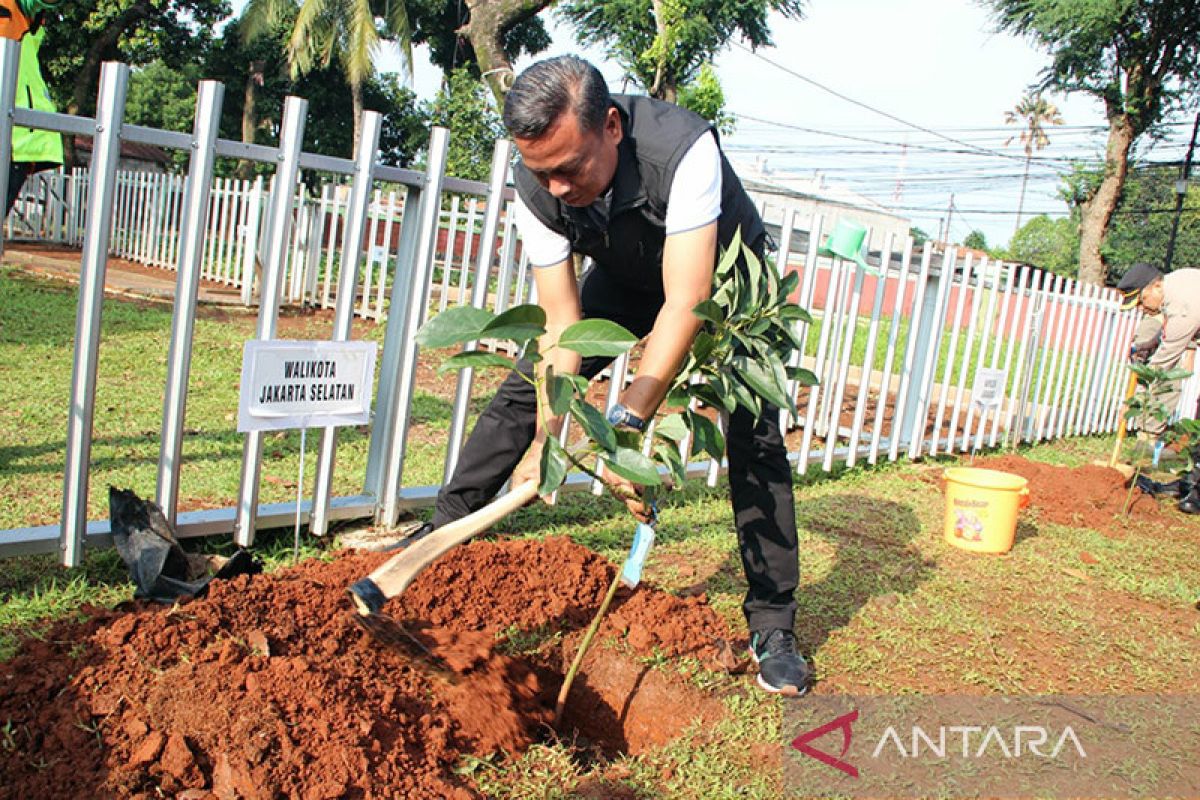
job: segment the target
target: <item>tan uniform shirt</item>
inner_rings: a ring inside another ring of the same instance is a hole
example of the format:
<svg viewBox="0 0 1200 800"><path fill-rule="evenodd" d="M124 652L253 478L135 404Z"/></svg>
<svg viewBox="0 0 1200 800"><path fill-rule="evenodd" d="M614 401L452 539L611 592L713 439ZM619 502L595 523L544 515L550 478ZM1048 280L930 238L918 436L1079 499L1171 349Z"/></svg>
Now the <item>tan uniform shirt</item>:
<svg viewBox="0 0 1200 800"><path fill-rule="evenodd" d="M1149 365L1160 368L1169 368L1177 365L1184 353L1200 331L1200 269L1180 269L1164 275L1163 302L1161 312L1163 323L1160 343L1150 359Z"/></svg>

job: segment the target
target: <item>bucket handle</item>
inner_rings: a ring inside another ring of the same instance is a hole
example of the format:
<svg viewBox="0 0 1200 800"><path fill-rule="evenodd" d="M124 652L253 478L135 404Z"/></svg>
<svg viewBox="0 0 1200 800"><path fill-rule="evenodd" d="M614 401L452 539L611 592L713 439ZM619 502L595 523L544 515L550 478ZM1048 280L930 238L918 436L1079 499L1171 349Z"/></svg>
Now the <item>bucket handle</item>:
<svg viewBox="0 0 1200 800"><path fill-rule="evenodd" d="M1024 487L1019 490L1018 505L1018 509L1023 509L1029 506L1030 500L1030 492L1028 487Z"/></svg>

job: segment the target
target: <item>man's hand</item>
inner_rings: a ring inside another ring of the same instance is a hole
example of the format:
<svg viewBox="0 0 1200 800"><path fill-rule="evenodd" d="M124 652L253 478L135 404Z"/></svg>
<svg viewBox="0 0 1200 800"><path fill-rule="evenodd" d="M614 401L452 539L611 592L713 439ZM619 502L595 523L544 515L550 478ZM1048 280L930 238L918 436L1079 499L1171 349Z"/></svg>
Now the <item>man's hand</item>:
<svg viewBox="0 0 1200 800"><path fill-rule="evenodd" d="M1148 363L1158 344L1157 340L1153 340L1148 345L1138 346L1132 346L1130 353L1130 362L1134 364L1143 365Z"/></svg>
<svg viewBox="0 0 1200 800"><path fill-rule="evenodd" d="M639 522L648 523L653 519L650 507L643 500L644 487L633 483L627 479L609 470L605 470L603 478L614 496L623 501L630 512Z"/></svg>

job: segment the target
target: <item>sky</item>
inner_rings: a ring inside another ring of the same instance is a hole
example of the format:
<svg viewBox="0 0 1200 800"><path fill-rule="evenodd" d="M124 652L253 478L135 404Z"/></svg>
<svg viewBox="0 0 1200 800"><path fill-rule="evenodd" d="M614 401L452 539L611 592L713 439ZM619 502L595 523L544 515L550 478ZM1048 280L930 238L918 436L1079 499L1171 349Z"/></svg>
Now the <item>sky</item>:
<svg viewBox="0 0 1200 800"><path fill-rule="evenodd" d="M808 177L819 171L827 183L844 186L903 214L930 234L938 234L953 200L950 235L957 242L973 230L983 231L990 245L1006 244L1014 230L1025 158L1015 125L1004 125L1005 113L1015 105L1050 59L1025 40L994 32L986 8L973 0L809 0L803 20L771 17L774 46L751 52L737 43L724 50L715 63L729 110L737 119L736 131L721 140L731 159L751 162L765 157L768 169ZM1094 161L1102 157L1106 127L1101 104L1085 95L1053 96L1065 123L1049 129L1051 141L1031 170L1023 211L1025 221L1034 213L1066 214L1066 206L1057 196L1060 175L1072 158ZM582 54L598 66L615 92L623 87L623 70L600 49L576 46L570 26L558 24L552 11L543 12L555 43L537 58L566 53ZM1151 161L1180 161L1191 133L1191 112L1173 118L1166 141L1140 144L1139 157ZM411 84L422 98L434 95L441 76L418 47ZM395 50L384 53L379 65L386 71L403 71ZM527 57L514 64L518 71L536 59Z"/></svg>

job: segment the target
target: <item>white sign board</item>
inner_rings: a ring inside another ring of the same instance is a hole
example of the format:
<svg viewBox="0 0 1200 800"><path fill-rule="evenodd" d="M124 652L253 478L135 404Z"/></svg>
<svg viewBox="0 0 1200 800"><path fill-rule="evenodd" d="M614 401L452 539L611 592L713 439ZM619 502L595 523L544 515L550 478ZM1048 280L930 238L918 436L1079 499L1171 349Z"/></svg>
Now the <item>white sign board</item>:
<svg viewBox="0 0 1200 800"><path fill-rule="evenodd" d="M972 390L972 401L983 409L999 407L1003 400L1007 374L1006 370L979 368L975 374Z"/></svg>
<svg viewBox="0 0 1200 800"><path fill-rule="evenodd" d="M238 431L308 428L367 424L369 420L374 370L377 346L375 342L349 341L316 341L252 340L245 343L241 382Z"/></svg>

